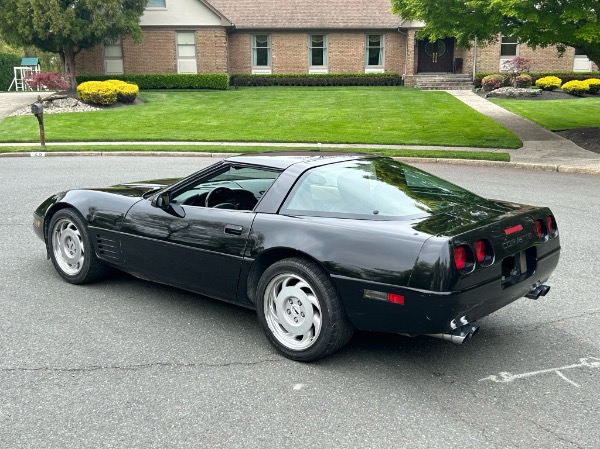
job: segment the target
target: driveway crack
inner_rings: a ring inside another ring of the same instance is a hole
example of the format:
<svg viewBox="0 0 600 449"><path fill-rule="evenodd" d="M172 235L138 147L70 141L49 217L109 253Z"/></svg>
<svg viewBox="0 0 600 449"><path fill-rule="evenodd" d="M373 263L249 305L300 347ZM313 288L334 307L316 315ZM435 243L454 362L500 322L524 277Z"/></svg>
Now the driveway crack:
<svg viewBox="0 0 600 449"><path fill-rule="evenodd" d="M212 363L186 363L160 362L126 365L93 365L77 367L54 367L50 366L32 367L1 367L0 372L6 373L17 372L51 372L74 373L79 373L108 370L132 371L136 371L155 368L218 368L236 366L253 366L268 363L278 363L284 361L283 359L262 359L249 362L234 362Z"/></svg>

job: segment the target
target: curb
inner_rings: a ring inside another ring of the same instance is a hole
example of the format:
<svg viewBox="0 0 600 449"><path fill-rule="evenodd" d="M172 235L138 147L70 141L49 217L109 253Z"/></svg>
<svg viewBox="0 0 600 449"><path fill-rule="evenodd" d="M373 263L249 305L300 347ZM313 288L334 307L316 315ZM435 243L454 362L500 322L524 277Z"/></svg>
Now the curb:
<svg viewBox="0 0 600 449"><path fill-rule="evenodd" d="M506 162L479 160L455 159L433 158L395 157L393 159L408 163L458 165L480 167L508 168L535 171L542 171L566 173L593 175L600 175L600 167L594 167L570 165L566 164L550 164L515 162ZM241 154L239 153L212 153L190 152L148 152L120 151L118 152L30 152L8 153L0 153L0 158L39 157L103 157L107 156L124 157L193 157L216 158L224 158Z"/></svg>

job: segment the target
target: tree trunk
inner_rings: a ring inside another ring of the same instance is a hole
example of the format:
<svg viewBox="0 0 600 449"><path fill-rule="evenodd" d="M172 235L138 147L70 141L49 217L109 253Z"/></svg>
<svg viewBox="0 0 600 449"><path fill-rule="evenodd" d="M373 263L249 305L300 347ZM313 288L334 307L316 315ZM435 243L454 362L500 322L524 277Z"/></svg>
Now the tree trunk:
<svg viewBox="0 0 600 449"><path fill-rule="evenodd" d="M62 49L60 53L61 59L63 66L63 73L66 79L69 84L69 90L75 91L77 87L77 82L75 76L75 57L76 53L74 48L70 46L67 46Z"/></svg>

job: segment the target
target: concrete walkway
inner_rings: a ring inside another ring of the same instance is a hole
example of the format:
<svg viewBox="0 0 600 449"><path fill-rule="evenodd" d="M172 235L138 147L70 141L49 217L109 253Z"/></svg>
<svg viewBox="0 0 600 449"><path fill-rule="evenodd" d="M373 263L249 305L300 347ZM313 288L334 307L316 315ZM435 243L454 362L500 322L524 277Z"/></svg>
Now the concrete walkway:
<svg viewBox="0 0 600 449"><path fill-rule="evenodd" d="M600 171L600 155L582 148L571 141L552 132L481 97L470 91L447 91L455 97L477 111L489 117L514 133L523 141L523 147L517 150L507 150L511 157L511 163L533 164L541 166L566 166L583 169L588 168L590 172Z"/></svg>
<svg viewBox="0 0 600 449"><path fill-rule="evenodd" d="M82 146L95 145L156 145L169 146L173 145L194 146L222 145L227 146L259 146L283 148L307 148L350 149L354 148L383 149L459 150L470 151L506 152L510 154L511 163L502 162L438 159L417 159L421 162L436 162L481 165L509 166L527 169L583 173L600 175L600 155L582 148L574 143L555 134L530 121L504 109L470 91L454 90L447 92L477 111L491 118L517 135L523 142L523 147L516 150L497 148L452 147L408 145L329 144L301 143L216 142L75 142L51 143L53 147L65 145L78 145ZM0 93L0 121L11 113L32 103L37 99L39 92L20 92L16 93ZM32 144L12 143L0 143L0 146L29 146ZM9 157L17 154L0 153L0 157ZM159 155L159 152L143 152L144 155ZM215 153L215 156L223 157L223 153ZM169 151L163 155L175 155ZM43 91L42 96L50 93ZM78 153L68 152L72 156ZM110 151L109 155L118 155ZM82 154L91 155L87 152Z"/></svg>

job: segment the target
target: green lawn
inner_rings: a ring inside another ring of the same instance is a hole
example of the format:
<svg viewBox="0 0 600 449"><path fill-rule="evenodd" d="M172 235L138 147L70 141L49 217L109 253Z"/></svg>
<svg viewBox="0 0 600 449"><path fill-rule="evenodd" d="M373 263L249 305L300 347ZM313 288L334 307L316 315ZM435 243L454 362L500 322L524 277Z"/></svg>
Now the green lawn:
<svg viewBox="0 0 600 449"><path fill-rule="evenodd" d="M97 112L45 115L47 141L192 141L299 142L438 145L484 147L519 148L522 144L517 137L490 119L478 113L445 92L431 92L399 87L249 88L224 91L164 92L144 92L139 96L146 102L142 105L114 108ZM33 116L7 118L0 123L0 142L30 142L39 140L37 122Z"/></svg>
<svg viewBox="0 0 600 449"><path fill-rule="evenodd" d="M542 101L524 100L500 99L492 99L491 101L508 110L535 122L552 131L556 131L586 127L600 127L600 98L589 97L587 98L582 98L563 100L546 100Z"/></svg>
<svg viewBox="0 0 600 449"><path fill-rule="evenodd" d="M300 150L314 150L314 147L300 148L296 147L292 148L257 146L211 145L99 145L56 145L43 148L38 145L14 146L0 147L0 153L39 152L61 152L65 151L106 152L134 151L139 152L187 152L210 153L249 153L271 151ZM509 153L499 152L482 152L451 150L376 149L351 148L350 152L362 152L394 157L442 158L499 161L506 162L510 161ZM324 151L334 149L328 148L323 148Z"/></svg>

